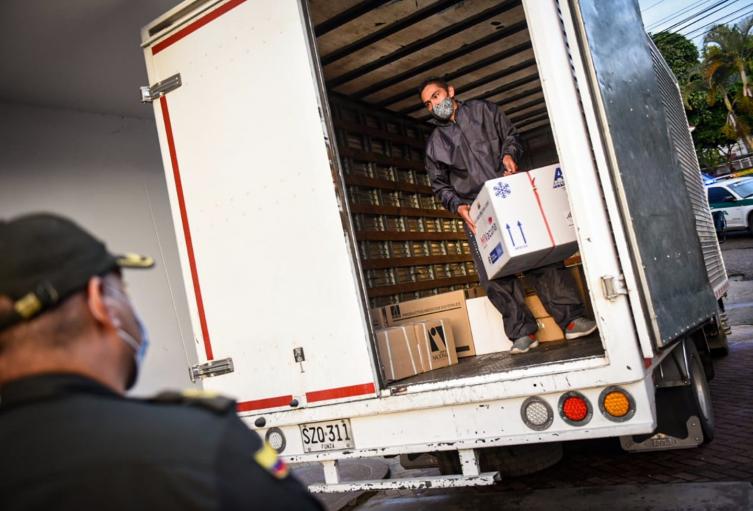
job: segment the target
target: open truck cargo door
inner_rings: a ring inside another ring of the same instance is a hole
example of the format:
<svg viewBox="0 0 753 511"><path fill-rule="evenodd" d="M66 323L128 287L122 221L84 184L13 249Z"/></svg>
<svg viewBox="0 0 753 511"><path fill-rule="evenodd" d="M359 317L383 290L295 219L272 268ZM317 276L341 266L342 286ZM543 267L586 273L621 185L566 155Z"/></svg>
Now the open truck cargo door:
<svg viewBox="0 0 753 511"><path fill-rule="evenodd" d="M704 240L713 228L707 204L696 198L701 173L692 168L692 147L686 148L689 138L684 114L670 108L679 99L669 97L673 92L652 54L650 43L645 33L634 28L641 23L637 2L627 0L611 1L608 8L594 0L572 0L570 4L580 24L580 40L590 73L590 86L607 144L607 152L637 276L647 320L657 346L664 346L716 314L715 288L721 288L727 283L716 239Z"/></svg>
<svg viewBox="0 0 753 511"><path fill-rule="evenodd" d="M198 356L201 371L215 377L204 379L204 387L237 397L240 412L310 406L375 396L378 383L372 361L369 327L349 220L335 168L337 158L324 121L326 100L321 92L318 64L314 59L304 4L273 0L185 1L144 29L142 35L150 83L145 99L153 101Z"/></svg>

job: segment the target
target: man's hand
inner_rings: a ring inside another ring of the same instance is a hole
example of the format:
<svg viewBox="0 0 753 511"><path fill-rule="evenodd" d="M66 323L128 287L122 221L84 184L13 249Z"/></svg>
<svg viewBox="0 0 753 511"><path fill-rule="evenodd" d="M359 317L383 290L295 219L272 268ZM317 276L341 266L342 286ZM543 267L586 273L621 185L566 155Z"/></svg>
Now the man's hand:
<svg viewBox="0 0 753 511"><path fill-rule="evenodd" d="M457 212L461 218L465 221L466 224L474 235L476 234L476 228L475 224L472 220L470 214L470 206L466 204L462 204L458 206Z"/></svg>
<svg viewBox="0 0 753 511"><path fill-rule="evenodd" d="M502 160L503 165L505 169L503 176L514 174L518 171L518 167L514 159L509 154L505 154Z"/></svg>

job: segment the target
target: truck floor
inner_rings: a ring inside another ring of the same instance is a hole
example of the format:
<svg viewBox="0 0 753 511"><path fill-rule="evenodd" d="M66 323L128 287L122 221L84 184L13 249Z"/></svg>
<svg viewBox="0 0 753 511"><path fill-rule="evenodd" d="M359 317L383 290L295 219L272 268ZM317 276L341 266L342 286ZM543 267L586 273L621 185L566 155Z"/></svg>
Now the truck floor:
<svg viewBox="0 0 753 511"><path fill-rule="evenodd" d="M505 372L510 370L539 365L564 361L602 356L604 352L599 333L595 333L577 340L540 343L538 347L523 354L512 355L507 351L459 359L459 364L419 374L393 383L389 387L403 387L409 385L429 383L495 373Z"/></svg>

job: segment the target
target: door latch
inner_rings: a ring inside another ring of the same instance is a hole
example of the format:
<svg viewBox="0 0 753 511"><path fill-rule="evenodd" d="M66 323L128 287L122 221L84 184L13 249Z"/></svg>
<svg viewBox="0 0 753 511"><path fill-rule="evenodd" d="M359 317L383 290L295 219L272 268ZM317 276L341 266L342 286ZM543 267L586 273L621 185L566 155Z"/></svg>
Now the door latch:
<svg viewBox="0 0 753 511"><path fill-rule="evenodd" d="M217 376L233 372L234 370L234 366L232 358L227 358L223 359L211 360L204 363L194 365L189 367L189 373L191 381L195 382L199 379Z"/></svg>
<svg viewBox="0 0 753 511"><path fill-rule="evenodd" d="M624 275L615 275L602 276L601 279L602 288L604 295L608 300L613 301L617 299L621 295L627 295L628 293L625 282Z"/></svg>
<svg viewBox="0 0 753 511"><path fill-rule="evenodd" d="M178 73L151 86L140 86L141 96L141 103L150 103L169 92L178 88L182 85L181 75Z"/></svg>

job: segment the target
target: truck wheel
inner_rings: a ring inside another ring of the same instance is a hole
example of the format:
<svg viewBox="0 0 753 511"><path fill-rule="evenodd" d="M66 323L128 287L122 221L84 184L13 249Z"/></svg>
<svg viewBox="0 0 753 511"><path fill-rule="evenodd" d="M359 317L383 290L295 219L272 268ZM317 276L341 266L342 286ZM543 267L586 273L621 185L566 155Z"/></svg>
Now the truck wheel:
<svg viewBox="0 0 753 511"><path fill-rule="evenodd" d="M497 471L504 477L517 477L532 474L553 466L563 458L563 447L561 442L507 446L481 449L480 462L482 472ZM457 451L436 452L439 463L440 474L445 475L460 474L461 470Z"/></svg>
<svg viewBox="0 0 753 511"><path fill-rule="evenodd" d="M693 413L699 418L704 437L704 444L711 442L714 438L715 426L715 421L710 392L708 383L699 354L692 343L688 342L686 345L689 350L689 373L690 385L686 387L682 387L687 393L688 400L694 408Z"/></svg>

